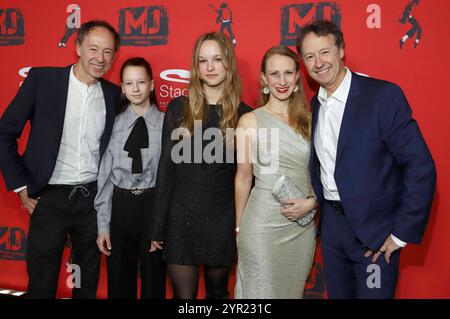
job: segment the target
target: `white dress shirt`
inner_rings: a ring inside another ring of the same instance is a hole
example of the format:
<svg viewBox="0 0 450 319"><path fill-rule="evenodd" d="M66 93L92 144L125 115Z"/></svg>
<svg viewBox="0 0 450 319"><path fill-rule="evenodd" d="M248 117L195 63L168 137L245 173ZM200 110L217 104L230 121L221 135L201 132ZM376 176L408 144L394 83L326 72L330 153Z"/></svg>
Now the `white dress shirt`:
<svg viewBox="0 0 450 319"><path fill-rule="evenodd" d="M66 107L62 137L54 171L50 179L49 184L63 184L72 185L89 183L97 179L100 156L100 140L105 127L106 117L106 107L100 81L90 86L83 83L76 78L73 72L73 65L70 74Z"/></svg>
<svg viewBox="0 0 450 319"><path fill-rule="evenodd" d="M314 144L316 153L320 163L320 176L323 187L324 199L334 201L340 201L340 197L334 177L336 163L337 147L342 120L347 100L350 90L352 75L350 70L346 67L346 75L334 93L328 97L327 91L324 87L320 87L318 95L318 99L320 103L320 107L314 137ZM406 243L400 240L391 234L393 241L398 245L402 247L406 246Z"/></svg>
<svg viewBox="0 0 450 319"><path fill-rule="evenodd" d="M328 98L326 88L320 87L318 95L318 99L321 105L319 111L316 129L314 139L315 148L320 164L320 175L325 199L335 201L340 201L340 197L334 177L338 141L340 129L347 99L350 89L352 76L351 71L347 69L345 77L335 92Z"/></svg>

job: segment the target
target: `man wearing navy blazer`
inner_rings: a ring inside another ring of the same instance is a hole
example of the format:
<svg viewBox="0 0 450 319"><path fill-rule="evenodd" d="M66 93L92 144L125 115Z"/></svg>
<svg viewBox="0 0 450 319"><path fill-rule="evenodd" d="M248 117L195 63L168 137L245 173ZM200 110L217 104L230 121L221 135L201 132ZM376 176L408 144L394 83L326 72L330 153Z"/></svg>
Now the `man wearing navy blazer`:
<svg viewBox="0 0 450 319"><path fill-rule="evenodd" d="M408 243L420 244L427 223L435 189L436 173L434 162L416 122L412 117L410 107L401 89L392 83L358 75L344 66L344 41L342 31L332 22L321 20L302 27L297 43L297 49L311 78L320 85L319 93L312 98L312 133L310 171L312 183L320 209L320 230L329 298L394 298L398 276L400 249Z"/></svg>
<svg viewBox="0 0 450 319"><path fill-rule="evenodd" d="M18 193L23 205L31 215L28 235L27 258L28 284L27 296L31 298L55 298L63 250L68 236L71 240L73 252L73 298L95 298L100 268L100 255L96 244L97 232L96 214L93 205L96 192L96 183L99 161L108 144L114 122L116 105L120 99L120 89L112 83L101 78L109 70L121 41L115 29L105 21L88 21L81 26L76 42L76 48L79 59L78 63L67 67L44 67L32 68L20 89L0 119L0 166L7 188ZM17 139L21 136L24 125L30 121L30 131L27 145L23 155L17 152Z"/></svg>

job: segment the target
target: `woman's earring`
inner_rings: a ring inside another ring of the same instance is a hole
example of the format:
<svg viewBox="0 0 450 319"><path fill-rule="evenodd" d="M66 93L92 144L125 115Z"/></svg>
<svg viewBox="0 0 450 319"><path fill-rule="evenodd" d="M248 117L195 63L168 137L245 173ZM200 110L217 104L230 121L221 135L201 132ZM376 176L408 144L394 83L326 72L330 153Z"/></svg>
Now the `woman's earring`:
<svg viewBox="0 0 450 319"><path fill-rule="evenodd" d="M294 92L297 92L299 90L299 86L297 84L294 89Z"/></svg>
<svg viewBox="0 0 450 319"><path fill-rule="evenodd" d="M262 92L267 95L271 92L270 91L268 87L264 87L262 91L264 91Z"/></svg>

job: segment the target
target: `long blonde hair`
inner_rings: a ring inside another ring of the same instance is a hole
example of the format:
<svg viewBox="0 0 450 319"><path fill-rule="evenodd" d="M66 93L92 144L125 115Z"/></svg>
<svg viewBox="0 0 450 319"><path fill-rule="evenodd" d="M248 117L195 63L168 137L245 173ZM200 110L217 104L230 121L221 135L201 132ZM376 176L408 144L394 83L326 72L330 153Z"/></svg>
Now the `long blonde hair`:
<svg viewBox="0 0 450 319"><path fill-rule="evenodd" d="M223 135L226 136L226 128L235 128L238 120L237 111L240 101L242 89L241 81L237 71L236 60L232 44L229 38L221 32L212 32L201 35L196 42L193 53L188 97L184 112L184 116L180 126L188 129L192 135L194 127L194 120L206 120L208 104L199 72L199 54L200 48L204 41L211 40L215 41L219 46L221 51L223 64L226 71L226 76L222 95L218 102L222 106L221 119L219 125Z"/></svg>
<svg viewBox="0 0 450 319"><path fill-rule="evenodd" d="M281 46L274 46L267 51L264 56L261 63L261 72L265 74L266 72L266 63L269 58L274 55L279 55L291 58L295 64L296 70L300 75L297 81L298 91L293 93L289 98L288 111L289 125L294 128L296 132L302 135L306 139L310 139L311 135L311 114L308 110L308 103L306 98L301 80L300 65L297 54L294 51L287 47ZM260 101L261 105L265 105L269 99L269 94L264 94L263 89L265 85L260 78Z"/></svg>

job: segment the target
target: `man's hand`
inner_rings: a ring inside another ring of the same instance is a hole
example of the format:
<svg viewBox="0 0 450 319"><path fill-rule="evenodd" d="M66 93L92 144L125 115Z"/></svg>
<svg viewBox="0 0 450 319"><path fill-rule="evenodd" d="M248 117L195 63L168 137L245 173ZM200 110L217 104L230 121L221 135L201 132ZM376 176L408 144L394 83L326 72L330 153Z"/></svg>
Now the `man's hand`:
<svg viewBox="0 0 450 319"><path fill-rule="evenodd" d="M163 248L163 242L161 241L151 241L151 246L149 252L155 252L157 249L162 250Z"/></svg>
<svg viewBox="0 0 450 319"><path fill-rule="evenodd" d="M100 251L101 252L107 256L110 256L111 254L112 247L109 234L99 234L96 242Z"/></svg>
<svg viewBox="0 0 450 319"><path fill-rule="evenodd" d="M379 250L379 251L374 254L374 252L370 250L367 251L364 256L367 258L373 255L372 260L374 264L380 256L384 253L384 256L387 263L391 262L390 261L391 254L395 251L401 248L401 247L396 244L393 240L391 236L389 235L387 239L386 239L384 243Z"/></svg>
<svg viewBox="0 0 450 319"><path fill-rule="evenodd" d="M21 200L22 204L28 211L30 215L32 215L36 206L38 202L38 199L34 199L28 196L27 188L21 190L18 194Z"/></svg>
<svg viewBox="0 0 450 319"><path fill-rule="evenodd" d="M306 215L309 212L315 207L315 200L314 198L310 198L308 199L293 199L285 200L284 203L287 207L281 209L281 213L288 219L292 221L295 221Z"/></svg>

